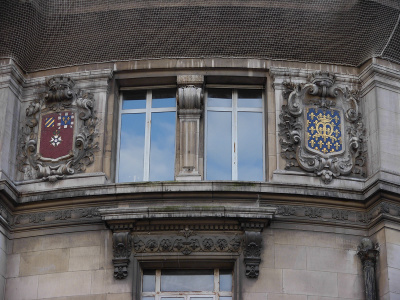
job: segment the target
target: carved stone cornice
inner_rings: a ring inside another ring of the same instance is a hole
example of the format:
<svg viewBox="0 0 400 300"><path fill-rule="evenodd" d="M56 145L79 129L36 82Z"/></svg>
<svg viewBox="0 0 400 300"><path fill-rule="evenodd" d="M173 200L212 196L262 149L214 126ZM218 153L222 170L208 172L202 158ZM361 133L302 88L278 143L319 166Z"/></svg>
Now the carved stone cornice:
<svg viewBox="0 0 400 300"><path fill-rule="evenodd" d="M272 206L276 209L275 220L288 220L300 222L309 222L322 223L334 225L340 224L342 226L351 226L363 228L370 228L382 219L390 219L400 222L400 205L382 201L368 210L357 210L309 206L297 205L282 205Z"/></svg>
<svg viewBox="0 0 400 300"><path fill-rule="evenodd" d="M377 259L379 255L379 245L374 243L368 238L363 238L358 248L357 254L361 260L363 267L364 279L366 300L377 300L376 279L376 275L375 268Z"/></svg>

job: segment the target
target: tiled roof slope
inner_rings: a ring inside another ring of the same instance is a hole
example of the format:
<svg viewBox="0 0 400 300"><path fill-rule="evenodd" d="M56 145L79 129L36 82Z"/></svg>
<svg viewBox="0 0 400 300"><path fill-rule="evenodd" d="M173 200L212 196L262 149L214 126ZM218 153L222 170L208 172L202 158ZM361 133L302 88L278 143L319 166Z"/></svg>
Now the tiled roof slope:
<svg viewBox="0 0 400 300"><path fill-rule="evenodd" d="M400 63L400 31L399 26L400 1L394 0L223 0L53 0L1 0L0 5L0 57L13 57L26 72L65 66L99 62L154 58L233 57L259 58L330 63L357 66L372 57L380 57Z"/></svg>

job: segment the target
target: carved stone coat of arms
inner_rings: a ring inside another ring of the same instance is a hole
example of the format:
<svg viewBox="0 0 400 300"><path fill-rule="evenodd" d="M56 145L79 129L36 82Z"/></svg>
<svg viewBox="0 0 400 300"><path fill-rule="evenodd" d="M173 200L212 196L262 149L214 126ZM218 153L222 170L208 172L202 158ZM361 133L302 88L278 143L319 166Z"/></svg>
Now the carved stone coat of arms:
<svg viewBox="0 0 400 300"><path fill-rule="evenodd" d="M97 149L97 145L94 141L96 134L96 126L98 121L93 110L95 102L92 94L82 92L78 93L73 89L74 83L70 77L59 76L47 79L46 93L39 99L32 101L26 111L25 123L20 133L18 157L18 168L29 179L39 178L53 182L65 176L84 171L87 165L93 163L94 157L93 152Z"/></svg>
<svg viewBox="0 0 400 300"><path fill-rule="evenodd" d="M288 104L282 105L282 112L280 116L280 142L282 149L282 156L286 161L286 169L292 169L299 168L304 171L313 173L320 177L324 183L330 183L335 177L350 175L363 178L366 174L365 165L366 155L365 132L359 107L360 100L358 91L342 88L335 84L335 75L325 72L317 72L310 77L308 83L302 84L284 83L286 90L283 95Z"/></svg>

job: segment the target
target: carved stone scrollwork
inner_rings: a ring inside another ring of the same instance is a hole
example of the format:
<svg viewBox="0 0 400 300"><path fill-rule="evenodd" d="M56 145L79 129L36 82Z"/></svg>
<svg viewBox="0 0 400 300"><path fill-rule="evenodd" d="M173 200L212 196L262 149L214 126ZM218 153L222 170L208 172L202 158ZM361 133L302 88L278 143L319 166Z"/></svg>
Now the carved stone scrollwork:
<svg viewBox="0 0 400 300"><path fill-rule="evenodd" d="M296 84L289 82L282 83L286 89L283 95L287 101L287 105L283 105L280 117L280 142L282 149L281 155L287 162L286 169L298 167L307 172L314 172L326 184L330 183L333 178L353 174L353 176L366 176L365 164L366 158L365 131L358 105L360 97L358 91L353 91L339 87L335 83L335 76L327 72L316 72L309 79L309 84Z"/></svg>
<svg viewBox="0 0 400 300"><path fill-rule="evenodd" d="M377 300L376 280L376 276L375 269L377 258L379 254L379 245L374 243L368 238L363 238L358 248L358 252L357 253L361 260L363 267L364 279L366 298L366 300Z"/></svg>
<svg viewBox="0 0 400 300"><path fill-rule="evenodd" d="M76 92L73 88L75 84L71 78L64 76L56 76L47 80L47 92L41 99L37 99L31 102L26 110L25 124L20 133L18 155L18 170L26 175L27 179L39 178L53 182L78 172L83 172L94 160L94 151L98 151L98 145L94 140L97 135L96 125L99 123L94 111L94 99L91 93Z"/></svg>
<svg viewBox="0 0 400 300"><path fill-rule="evenodd" d="M220 235L199 235L191 230L186 229L181 231L178 235L168 236L163 235L147 236L138 235L133 237L133 248L136 253L151 253L174 252L179 252L185 255L189 255L193 252L240 252L242 240L238 235L228 235L224 236Z"/></svg>
<svg viewBox="0 0 400 300"><path fill-rule="evenodd" d="M117 279L125 279L128 275L128 266L130 262L130 257L132 249L132 238L129 231L124 232L113 232L113 253L114 257L112 261L114 265L114 277Z"/></svg>

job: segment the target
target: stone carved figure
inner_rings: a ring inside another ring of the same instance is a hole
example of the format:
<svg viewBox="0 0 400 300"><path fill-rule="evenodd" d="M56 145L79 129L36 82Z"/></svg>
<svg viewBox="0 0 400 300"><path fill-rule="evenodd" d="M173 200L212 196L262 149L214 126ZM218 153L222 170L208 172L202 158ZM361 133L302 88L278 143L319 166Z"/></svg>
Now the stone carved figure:
<svg viewBox="0 0 400 300"><path fill-rule="evenodd" d="M374 244L369 238L363 238L358 248L358 252L357 253L361 260L363 267L365 288L366 300L377 300L376 283L376 278L375 267L377 258L379 254L379 248L378 244Z"/></svg>
<svg viewBox="0 0 400 300"><path fill-rule="evenodd" d="M95 101L92 94L88 93L76 92L73 88L75 84L71 78L66 76L56 76L47 80L47 91L44 96L31 102L26 110L25 124L20 133L18 155L18 170L26 175L29 179L36 178L53 182L78 172L83 172L94 160L94 151L98 151L98 146L94 139L97 134L96 128L98 121L94 109Z"/></svg>
<svg viewBox="0 0 400 300"><path fill-rule="evenodd" d="M351 174L365 176L365 157L366 153L365 138L365 132L358 104L359 100L359 92L339 87L335 84L335 76L327 72L316 72L309 79L309 83L303 84L283 83L287 90L282 94L288 103L282 106L282 112L280 116L280 142L282 149L281 155L287 162L286 169L298 167L307 172L312 172L321 178L326 185L337 177Z"/></svg>

